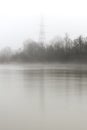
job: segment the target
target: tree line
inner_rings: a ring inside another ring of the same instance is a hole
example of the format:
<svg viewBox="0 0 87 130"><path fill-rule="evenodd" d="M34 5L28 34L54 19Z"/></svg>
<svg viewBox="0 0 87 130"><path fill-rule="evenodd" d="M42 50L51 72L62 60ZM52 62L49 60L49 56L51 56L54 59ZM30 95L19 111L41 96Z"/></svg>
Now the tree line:
<svg viewBox="0 0 87 130"><path fill-rule="evenodd" d="M67 34L64 38L56 38L53 40L48 44L44 43L40 43L32 40L31 41L29 40L25 41L22 48L19 49L14 52L9 47L5 48L4 49L0 51L0 63L11 62L87 62L87 37L80 36L72 40Z"/></svg>

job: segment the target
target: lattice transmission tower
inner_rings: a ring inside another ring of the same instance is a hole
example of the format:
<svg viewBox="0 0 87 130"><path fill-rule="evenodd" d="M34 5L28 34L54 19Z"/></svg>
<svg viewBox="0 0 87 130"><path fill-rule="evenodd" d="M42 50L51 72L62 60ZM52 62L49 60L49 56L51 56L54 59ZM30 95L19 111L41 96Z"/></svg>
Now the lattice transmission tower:
<svg viewBox="0 0 87 130"><path fill-rule="evenodd" d="M44 28L45 27L44 24L44 18L42 16L40 22L40 27L39 38L39 42L40 44L44 44L46 41L45 33Z"/></svg>

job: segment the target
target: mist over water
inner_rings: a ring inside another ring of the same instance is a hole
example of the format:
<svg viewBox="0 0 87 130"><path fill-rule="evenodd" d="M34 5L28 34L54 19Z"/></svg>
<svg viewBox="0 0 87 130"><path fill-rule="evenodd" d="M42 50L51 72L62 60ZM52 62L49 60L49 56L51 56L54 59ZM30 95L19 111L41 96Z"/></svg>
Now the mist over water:
<svg viewBox="0 0 87 130"><path fill-rule="evenodd" d="M1 0L0 3L0 130L87 130L87 12L87 0L13 0Z"/></svg>
<svg viewBox="0 0 87 130"><path fill-rule="evenodd" d="M66 64L37 64L13 65L9 64L11 65L0 65L0 129L3 130L20 130L18 129L25 130L59 130L82 130L82 129L86 130L87 128L87 74L87 69L86 65L80 65L72 64L74 65Z"/></svg>

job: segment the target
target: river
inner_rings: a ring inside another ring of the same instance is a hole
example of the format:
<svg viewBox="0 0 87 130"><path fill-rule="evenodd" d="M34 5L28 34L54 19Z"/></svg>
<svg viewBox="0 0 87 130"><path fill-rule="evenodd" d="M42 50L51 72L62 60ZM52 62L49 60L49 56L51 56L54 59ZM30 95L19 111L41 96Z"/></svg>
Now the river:
<svg viewBox="0 0 87 130"><path fill-rule="evenodd" d="M17 65L10 64L8 65L0 65L0 130L87 130L87 65L75 64L71 65L71 64L23 64Z"/></svg>

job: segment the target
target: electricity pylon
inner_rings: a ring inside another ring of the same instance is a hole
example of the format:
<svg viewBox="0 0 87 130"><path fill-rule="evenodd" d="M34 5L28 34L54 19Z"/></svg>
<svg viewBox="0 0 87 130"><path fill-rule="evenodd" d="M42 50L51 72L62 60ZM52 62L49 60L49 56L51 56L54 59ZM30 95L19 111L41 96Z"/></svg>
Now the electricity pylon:
<svg viewBox="0 0 87 130"><path fill-rule="evenodd" d="M40 26L39 38L39 42L40 44L44 44L46 39L45 38L44 23L44 19L45 18L41 17Z"/></svg>

